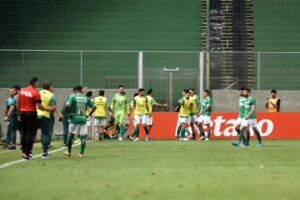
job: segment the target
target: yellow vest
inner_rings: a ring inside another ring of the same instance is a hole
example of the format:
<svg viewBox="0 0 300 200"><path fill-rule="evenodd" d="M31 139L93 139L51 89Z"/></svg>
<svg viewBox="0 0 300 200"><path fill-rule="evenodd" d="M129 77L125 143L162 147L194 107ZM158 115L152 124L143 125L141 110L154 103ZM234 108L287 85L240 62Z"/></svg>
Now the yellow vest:
<svg viewBox="0 0 300 200"><path fill-rule="evenodd" d="M268 112L277 112L277 108L275 107L269 102L268 105ZM269 101L270 101L274 104L277 105L277 102L279 98L274 98L276 99L270 98Z"/></svg>
<svg viewBox="0 0 300 200"><path fill-rule="evenodd" d="M147 107L147 100L146 96L141 96L143 97L137 96L134 98L135 108L135 114L140 115L144 115L148 114Z"/></svg>
<svg viewBox="0 0 300 200"><path fill-rule="evenodd" d="M47 90L42 90L39 92L41 96L41 103L45 108L49 108L51 105L51 100L54 94L51 92ZM41 117L51 118L50 117L50 112L48 111L43 111L39 109L37 109L37 115Z"/></svg>
<svg viewBox="0 0 300 200"><path fill-rule="evenodd" d="M96 107L95 113L95 117L105 117L106 119L107 113L106 111L107 107L107 98L102 96L98 96L100 97L96 97L94 100L94 104Z"/></svg>
<svg viewBox="0 0 300 200"><path fill-rule="evenodd" d="M191 114L197 114L199 111L199 103L198 96L195 94L194 96L190 96L190 100L192 104L191 110Z"/></svg>
<svg viewBox="0 0 300 200"><path fill-rule="evenodd" d="M180 112L179 113L180 117L189 117L190 113L191 105L191 99L186 99L185 97L180 100L184 102L183 103L180 108Z"/></svg>
<svg viewBox="0 0 300 200"><path fill-rule="evenodd" d="M148 108L149 114L152 114L153 107L153 103L152 100L153 102L153 97L149 95L147 96Z"/></svg>

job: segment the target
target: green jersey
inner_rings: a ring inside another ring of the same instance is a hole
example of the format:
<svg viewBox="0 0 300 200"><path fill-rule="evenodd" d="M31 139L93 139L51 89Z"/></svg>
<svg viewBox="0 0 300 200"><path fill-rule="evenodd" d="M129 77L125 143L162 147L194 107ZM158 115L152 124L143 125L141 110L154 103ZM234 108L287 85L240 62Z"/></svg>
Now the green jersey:
<svg viewBox="0 0 300 200"><path fill-rule="evenodd" d="M211 109L212 104L212 100L211 97L207 96L209 97L204 98L201 105L201 109L202 111L206 109L207 106L209 106L209 107L206 111L201 114L204 116L209 116L211 115L212 107Z"/></svg>
<svg viewBox="0 0 300 200"><path fill-rule="evenodd" d="M239 98L239 118L243 119L245 116L245 102L246 98L242 96Z"/></svg>
<svg viewBox="0 0 300 200"><path fill-rule="evenodd" d="M70 105L70 113L72 113L72 115L70 118L70 122L73 124L86 124L87 121L86 116L86 111L87 107L91 107L90 108L94 106L92 101L89 98L82 94L72 94L68 99L66 104Z"/></svg>
<svg viewBox="0 0 300 200"><path fill-rule="evenodd" d="M111 108L114 112L117 115L122 114L127 115L125 114L129 114L129 100L127 96L125 95L121 95L118 93L117 93L113 96L111 104Z"/></svg>
<svg viewBox="0 0 300 200"><path fill-rule="evenodd" d="M249 114L251 110L253 105L255 106L256 104L256 100L254 98L250 97L249 97L245 99L245 116ZM249 117L249 119L256 119L256 112L254 109L254 111Z"/></svg>

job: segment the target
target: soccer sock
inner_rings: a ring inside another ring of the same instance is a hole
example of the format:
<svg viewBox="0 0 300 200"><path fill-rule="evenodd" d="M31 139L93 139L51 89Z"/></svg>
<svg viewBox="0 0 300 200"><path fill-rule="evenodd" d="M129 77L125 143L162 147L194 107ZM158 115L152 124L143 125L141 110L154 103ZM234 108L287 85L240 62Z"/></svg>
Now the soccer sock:
<svg viewBox="0 0 300 200"><path fill-rule="evenodd" d="M239 144L242 140L244 136L244 132L241 128L240 133L238 138L238 142Z"/></svg>
<svg viewBox="0 0 300 200"><path fill-rule="evenodd" d="M176 136L179 136L181 132L181 126L178 126L177 129Z"/></svg>
<svg viewBox="0 0 300 200"><path fill-rule="evenodd" d="M125 129L125 128L122 124L119 129L120 129L119 136L119 137L123 137L123 136L125 132L124 133Z"/></svg>
<svg viewBox="0 0 300 200"><path fill-rule="evenodd" d="M144 127L145 133L147 137L149 133L148 127Z"/></svg>
<svg viewBox="0 0 300 200"><path fill-rule="evenodd" d="M235 129L238 134L238 138L239 137L241 133L243 137L242 138L242 142L245 143L246 143L246 139L243 134L243 132L239 129Z"/></svg>
<svg viewBox="0 0 300 200"><path fill-rule="evenodd" d="M71 133L70 132L68 139L68 144L67 142L68 148L68 152L71 153L72 146L75 135Z"/></svg>
<svg viewBox="0 0 300 200"><path fill-rule="evenodd" d="M205 132L204 131L200 131L200 135L201 137L205 137Z"/></svg>
<svg viewBox="0 0 300 200"><path fill-rule="evenodd" d="M248 129L246 132L247 137L246 138L246 144L249 145L250 139L250 131Z"/></svg>
<svg viewBox="0 0 300 200"><path fill-rule="evenodd" d="M133 136L137 135L138 128L135 127L131 135L131 137L135 137Z"/></svg>
<svg viewBox="0 0 300 200"><path fill-rule="evenodd" d="M261 136L260 132L256 129L254 129L254 131L257 137L259 144L262 144Z"/></svg>
<svg viewBox="0 0 300 200"><path fill-rule="evenodd" d="M117 123L116 128L119 135L120 133L120 127Z"/></svg>
<svg viewBox="0 0 300 200"><path fill-rule="evenodd" d="M181 138L185 138L185 134L186 130L185 127L182 127L181 130Z"/></svg>
<svg viewBox="0 0 300 200"><path fill-rule="evenodd" d="M13 130L12 133L12 144L15 145L16 145L16 131L18 130Z"/></svg>
<svg viewBox="0 0 300 200"><path fill-rule="evenodd" d="M41 141L42 145L43 152L46 153L48 152L49 144L49 135L44 133L42 133Z"/></svg>
<svg viewBox="0 0 300 200"><path fill-rule="evenodd" d="M189 129L186 129L186 131L188 135L189 136L190 136L190 132Z"/></svg>
<svg viewBox="0 0 300 200"><path fill-rule="evenodd" d="M196 138L196 133L194 131L192 134L193 139L195 140Z"/></svg>
<svg viewBox="0 0 300 200"><path fill-rule="evenodd" d="M207 138L210 138L211 133L209 128L207 135L208 133Z"/></svg>
<svg viewBox="0 0 300 200"><path fill-rule="evenodd" d="M86 146L87 135L81 135L80 137L81 143L80 154L83 154Z"/></svg>
<svg viewBox="0 0 300 200"><path fill-rule="evenodd" d="M63 141L64 145L67 145L68 139L68 133L63 133Z"/></svg>

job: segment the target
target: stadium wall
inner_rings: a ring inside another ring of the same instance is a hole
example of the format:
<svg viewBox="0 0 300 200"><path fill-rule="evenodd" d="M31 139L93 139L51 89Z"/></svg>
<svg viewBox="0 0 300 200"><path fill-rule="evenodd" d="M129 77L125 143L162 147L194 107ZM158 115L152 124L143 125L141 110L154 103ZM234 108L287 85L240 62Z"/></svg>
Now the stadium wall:
<svg viewBox="0 0 300 200"><path fill-rule="evenodd" d="M228 119L234 119L235 113L238 109L238 104L237 91L219 90L212 91L213 101L213 112L217 114L218 113L224 113L228 112L230 116L227 116ZM299 115L300 109L300 101L299 103L300 95L300 91L278 91L279 96L281 99L281 112L293 112ZM252 91L252 96L256 98L257 102L257 112L265 112L264 102L269 95L271 91ZM71 93L71 89L56 89L55 92L57 99L59 109L61 109L63 103L67 96ZM1 102L0 109L4 112L1 112L1 120L4 116L5 104L5 100L8 96L8 88L0 88L0 98ZM54 134L60 134L62 131L62 124L57 121L56 120L55 125ZM112 89L106 89L106 95L110 100L115 92L118 90ZM127 95L131 98L136 89L126 89ZM6 125L1 122L3 130L4 134L6 134ZM99 89L91 89L94 93L96 96L99 90ZM172 123L177 123L175 117ZM163 112L158 114L159 115L163 116ZM278 124L279 119L276 119ZM164 122L158 122L160 124ZM285 118L287 116L282 116Z"/></svg>

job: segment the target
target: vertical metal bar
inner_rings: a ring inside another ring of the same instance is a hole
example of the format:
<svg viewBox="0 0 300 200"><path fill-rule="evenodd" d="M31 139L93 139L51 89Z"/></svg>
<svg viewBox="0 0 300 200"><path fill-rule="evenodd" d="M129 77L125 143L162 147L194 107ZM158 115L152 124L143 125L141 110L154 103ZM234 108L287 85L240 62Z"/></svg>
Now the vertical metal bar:
<svg viewBox="0 0 300 200"><path fill-rule="evenodd" d="M207 25L206 30L206 49L207 53L206 58L207 58L206 69L206 88L209 89L210 87L210 0L206 0L206 21Z"/></svg>
<svg viewBox="0 0 300 200"><path fill-rule="evenodd" d="M83 53L81 49L80 54L80 84L83 85Z"/></svg>
<svg viewBox="0 0 300 200"><path fill-rule="evenodd" d="M25 82L24 77L25 79L25 63L24 65L25 57L25 53L26 52L22 51L22 81L23 85Z"/></svg>
<svg viewBox="0 0 300 200"><path fill-rule="evenodd" d="M258 52L258 56L257 60L258 58L257 69L257 90L260 90L260 52Z"/></svg>
<svg viewBox="0 0 300 200"><path fill-rule="evenodd" d="M173 80L172 73L171 71L170 74L170 78L169 82L170 80L169 84L170 88L169 87L170 92L169 90L170 97L169 95L170 103L169 111L172 111L173 107L173 101L172 97L173 93L172 91L173 87L173 83L172 78Z"/></svg>
<svg viewBox="0 0 300 200"><path fill-rule="evenodd" d="M138 55L138 88L143 88L143 78L144 80L143 73L143 53L141 50Z"/></svg>
<svg viewBox="0 0 300 200"><path fill-rule="evenodd" d="M199 83L199 93L200 101L202 101L202 96L201 94L203 90L204 78L204 53L202 52L200 52L199 57L199 78L200 76Z"/></svg>

